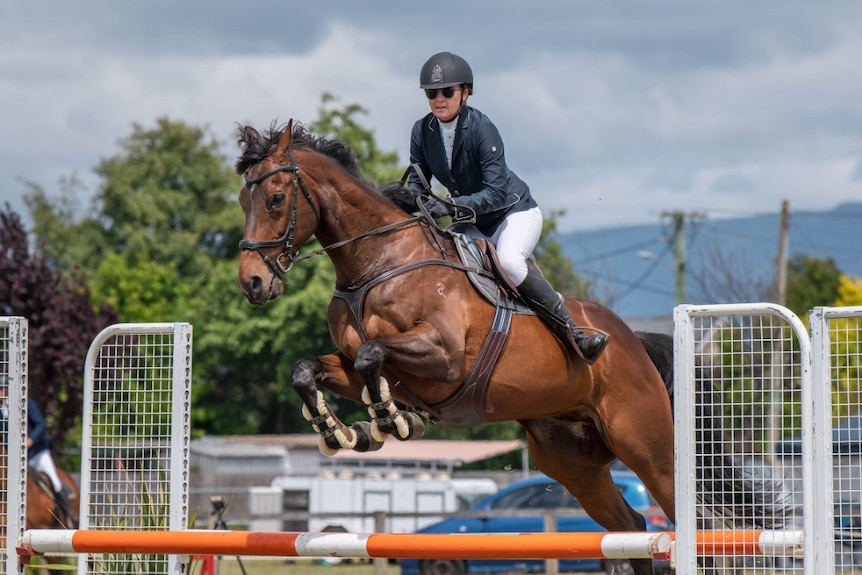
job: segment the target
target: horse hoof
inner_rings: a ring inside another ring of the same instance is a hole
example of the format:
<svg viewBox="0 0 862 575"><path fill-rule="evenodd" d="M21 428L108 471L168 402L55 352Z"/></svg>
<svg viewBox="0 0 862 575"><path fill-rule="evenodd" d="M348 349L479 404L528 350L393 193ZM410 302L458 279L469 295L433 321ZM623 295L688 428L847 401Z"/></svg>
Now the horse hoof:
<svg viewBox="0 0 862 575"><path fill-rule="evenodd" d="M382 438L375 434L376 423L358 422L351 425L356 437L356 444L353 450L361 452L375 451L382 448L388 434L384 434Z"/></svg>
<svg viewBox="0 0 862 575"><path fill-rule="evenodd" d="M403 415L408 420L408 424L411 430L410 437L412 439L418 439L424 436L426 429L425 422L421 417L414 413L408 412L404 412Z"/></svg>
<svg viewBox="0 0 862 575"><path fill-rule="evenodd" d="M402 441L418 439L424 436L426 427L423 420L415 413L401 411L395 421L397 429L396 437Z"/></svg>

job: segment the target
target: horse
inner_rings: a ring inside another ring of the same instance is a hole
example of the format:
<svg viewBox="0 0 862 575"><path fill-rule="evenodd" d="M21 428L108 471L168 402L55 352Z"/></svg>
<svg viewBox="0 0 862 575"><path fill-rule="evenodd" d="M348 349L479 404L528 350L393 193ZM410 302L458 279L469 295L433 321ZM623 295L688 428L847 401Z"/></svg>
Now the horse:
<svg viewBox="0 0 862 575"><path fill-rule="evenodd" d="M64 469L57 467L58 476L66 488L71 506L70 510L63 509L57 499L51 480L46 474L36 471L32 468L28 468L27 479L27 510L26 525L28 529L50 529L54 528L71 529L77 528L80 499L80 491L77 483L71 475Z"/></svg>
<svg viewBox="0 0 862 575"><path fill-rule="evenodd" d="M57 470L61 480L68 488L72 505L72 513L71 517L62 510L58 508L50 479L43 473L36 472L31 468L27 468L26 479L26 513L25 525L27 529L77 528L80 496L78 484L68 472L58 467ZM8 460L5 440L0 442L0 485L5 491L10 488L7 480L8 474ZM8 498L8 491L0 498L0 517L5 518L0 524L0 544L5 545L6 535L6 518Z"/></svg>
<svg viewBox="0 0 862 575"><path fill-rule="evenodd" d="M508 301L491 303L470 279L469 267L457 257L456 234L440 232L423 214L412 215L385 197L362 177L358 161L346 145L311 134L292 119L284 128L273 124L263 135L251 126L237 125L239 154L235 168L245 179L238 196L245 218L237 281L249 303L260 306L284 293L290 266L307 257L326 253L335 268L335 286L326 319L336 350L326 355L298 360L291 370L291 385L301 399L303 414L318 433L321 451L330 455L340 449L377 450L389 433L404 441L420 438L426 421L453 427L468 427L487 422L517 421L525 431L528 446L538 468L564 485L581 503L588 514L609 531L645 531L645 519L627 504L611 479L610 464L618 459L640 477L672 522L675 518L672 395L672 337L635 333L615 312L594 301L565 297L565 305L579 326L610 334L609 346L592 366L568 351L536 315ZM345 425L328 405L324 390L368 406L371 421ZM630 560L635 575L653 574L651 559ZM314 235L322 249L299 254Z"/></svg>

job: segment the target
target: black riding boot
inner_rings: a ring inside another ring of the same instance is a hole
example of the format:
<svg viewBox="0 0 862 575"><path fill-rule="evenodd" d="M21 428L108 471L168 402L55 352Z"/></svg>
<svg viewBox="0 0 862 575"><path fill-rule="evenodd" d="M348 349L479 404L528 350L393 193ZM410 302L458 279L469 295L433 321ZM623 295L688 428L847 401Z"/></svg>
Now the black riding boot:
<svg viewBox="0 0 862 575"><path fill-rule="evenodd" d="M589 337L577 326L563 303L560 295L546 280L539 269L528 261L528 273L526 278L517 288L524 300L535 310L537 314L563 342L567 343L588 364L593 364L598 358L608 343L608 336L600 333Z"/></svg>
<svg viewBox="0 0 862 575"><path fill-rule="evenodd" d="M77 527L77 515L75 511L66 487L65 486L58 491L55 491L55 500L57 507L59 520L64 523L64 527L68 529L72 529Z"/></svg>

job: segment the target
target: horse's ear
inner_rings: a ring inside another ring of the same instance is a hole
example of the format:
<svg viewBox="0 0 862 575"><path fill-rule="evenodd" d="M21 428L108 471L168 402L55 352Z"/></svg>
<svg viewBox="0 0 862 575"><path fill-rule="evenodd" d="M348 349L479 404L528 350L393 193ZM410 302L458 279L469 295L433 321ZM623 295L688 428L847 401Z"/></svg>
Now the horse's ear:
<svg viewBox="0 0 862 575"><path fill-rule="evenodd" d="M289 147L291 142L292 132L292 119L290 119L287 125L280 138L278 145L278 149L283 151L287 151Z"/></svg>
<svg viewBox="0 0 862 575"><path fill-rule="evenodd" d="M261 137L258 131L249 125L238 127L239 138L238 143L243 151L247 150L253 142L255 143L260 141Z"/></svg>

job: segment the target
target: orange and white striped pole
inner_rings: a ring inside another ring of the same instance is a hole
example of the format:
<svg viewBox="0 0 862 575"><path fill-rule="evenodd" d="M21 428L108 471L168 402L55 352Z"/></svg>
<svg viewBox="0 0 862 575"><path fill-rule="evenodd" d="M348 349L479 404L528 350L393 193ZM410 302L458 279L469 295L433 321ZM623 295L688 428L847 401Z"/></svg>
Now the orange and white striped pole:
<svg viewBox="0 0 862 575"><path fill-rule="evenodd" d="M207 555L284 556L378 558L433 558L568 559L635 558L669 559L672 540L669 534L661 532L603 533L446 534L426 534L266 532L254 532L207 530L161 531L53 530L28 530L19 541L21 554L54 552Z"/></svg>

